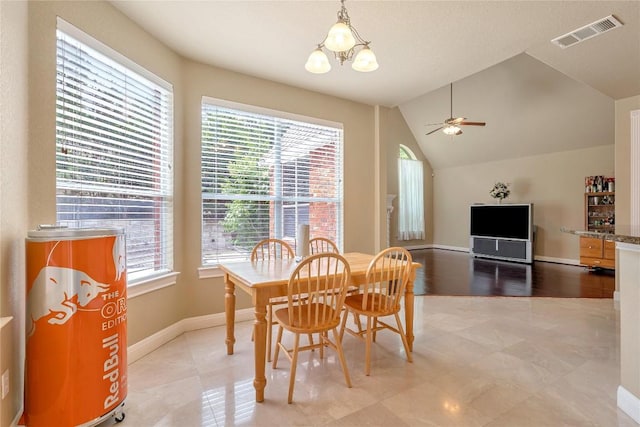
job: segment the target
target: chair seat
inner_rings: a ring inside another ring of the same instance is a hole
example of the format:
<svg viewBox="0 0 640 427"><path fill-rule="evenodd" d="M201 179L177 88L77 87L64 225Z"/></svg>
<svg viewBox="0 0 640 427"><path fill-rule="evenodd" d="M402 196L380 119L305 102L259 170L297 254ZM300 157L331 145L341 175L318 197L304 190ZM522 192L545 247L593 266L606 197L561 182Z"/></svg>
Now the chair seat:
<svg viewBox="0 0 640 427"><path fill-rule="evenodd" d="M314 303L309 305L305 304L300 312L297 306L294 310L301 315L292 322L289 316L289 307L276 310L274 314L281 325L293 332L300 332L307 333L320 332L332 329L338 326L340 322L340 316L333 316L334 309L330 306L320 303ZM334 318L331 321L315 325L315 319L322 318ZM319 314L326 313L325 316Z"/></svg>
<svg viewBox="0 0 640 427"><path fill-rule="evenodd" d="M348 295L345 299L344 305L348 307L352 311L358 314L367 314L375 317L378 316L383 316L390 315L399 310L393 309L394 308L387 296L378 294L373 299L371 295L368 296L367 305L368 305L363 311L363 302L364 294Z"/></svg>

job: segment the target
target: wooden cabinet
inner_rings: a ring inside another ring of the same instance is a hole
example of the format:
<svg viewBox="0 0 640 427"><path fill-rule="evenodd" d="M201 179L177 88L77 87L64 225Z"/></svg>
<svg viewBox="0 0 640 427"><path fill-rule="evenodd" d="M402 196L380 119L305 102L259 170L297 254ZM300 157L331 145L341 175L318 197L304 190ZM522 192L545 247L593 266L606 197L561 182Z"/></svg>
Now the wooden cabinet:
<svg viewBox="0 0 640 427"><path fill-rule="evenodd" d="M600 268L615 269L615 242L601 238L586 237L582 236L580 238L580 263L591 268Z"/></svg>

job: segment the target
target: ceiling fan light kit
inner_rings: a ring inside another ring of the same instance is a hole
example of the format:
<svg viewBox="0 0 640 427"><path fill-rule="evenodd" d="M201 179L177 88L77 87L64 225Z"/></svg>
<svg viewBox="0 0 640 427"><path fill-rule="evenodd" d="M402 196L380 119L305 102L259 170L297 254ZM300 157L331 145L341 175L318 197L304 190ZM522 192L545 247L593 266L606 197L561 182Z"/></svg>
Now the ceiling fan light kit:
<svg viewBox="0 0 640 427"><path fill-rule="evenodd" d="M305 69L311 73L320 74L328 72L331 68L327 56L323 50L325 48L334 53L334 56L342 66L345 61L349 61L353 60L352 68L357 71L362 72L370 72L380 68L375 55L369 46L370 41L365 41L351 24L347 10L344 4L345 0L341 0L341 8L337 14L338 20L330 29L325 38L310 55L305 65ZM355 50L358 46L361 48L354 58Z"/></svg>
<svg viewBox="0 0 640 427"><path fill-rule="evenodd" d="M453 109L452 82L450 85L450 117L441 124L431 124L434 125L438 125L441 126L427 133L426 135L430 135L440 130L442 130L444 134L451 136L459 135L463 133L459 126L484 126L487 124L484 122L476 122L466 121L466 117L458 117L454 118L452 113Z"/></svg>
<svg viewBox="0 0 640 427"><path fill-rule="evenodd" d="M443 133L447 134L448 135L458 135L462 134L462 130L458 127L454 125L449 125L443 128Z"/></svg>

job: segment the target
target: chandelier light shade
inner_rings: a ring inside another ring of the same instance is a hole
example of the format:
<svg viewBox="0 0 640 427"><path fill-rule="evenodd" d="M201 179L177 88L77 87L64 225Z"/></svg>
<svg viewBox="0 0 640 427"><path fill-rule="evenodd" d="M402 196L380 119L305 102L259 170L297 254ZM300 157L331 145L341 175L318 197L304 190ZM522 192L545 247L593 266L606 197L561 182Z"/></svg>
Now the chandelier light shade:
<svg viewBox="0 0 640 427"><path fill-rule="evenodd" d="M328 58L323 49L325 48L333 53L336 60L342 65L347 61L353 61L352 68L357 71L364 72L368 72L376 70L379 66L375 55L369 46L370 41L365 41L351 24L347 10L344 4L345 0L341 0L341 8L337 14L338 20L329 30L326 37L310 55L305 65L305 69L310 72L319 74L328 72L331 68ZM355 53L358 48L360 48L357 54Z"/></svg>
<svg viewBox="0 0 640 427"><path fill-rule="evenodd" d="M326 48L334 52L346 51L352 48L356 45L356 41L350 28L343 21L339 21L331 27L324 42Z"/></svg>
<svg viewBox="0 0 640 427"><path fill-rule="evenodd" d="M364 46L358 53L353 61L352 68L357 71L364 72L368 72L376 70L379 66L376 59L375 55L368 46Z"/></svg>
<svg viewBox="0 0 640 427"><path fill-rule="evenodd" d="M312 52L307 61L305 65L306 70L312 73L318 74L322 74L327 72L331 70L331 66L329 62L328 58L324 52L319 48L318 48Z"/></svg>

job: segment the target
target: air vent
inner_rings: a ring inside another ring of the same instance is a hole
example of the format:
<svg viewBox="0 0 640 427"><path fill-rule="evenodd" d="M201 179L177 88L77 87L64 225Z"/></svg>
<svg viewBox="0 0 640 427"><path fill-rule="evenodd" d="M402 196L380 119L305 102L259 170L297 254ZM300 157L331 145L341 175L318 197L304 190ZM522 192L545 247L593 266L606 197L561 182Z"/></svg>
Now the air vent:
<svg viewBox="0 0 640 427"><path fill-rule="evenodd" d="M592 23L561 36L550 41L563 49L571 46L601 34L618 27L624 25L612 15Z"/></svg>

